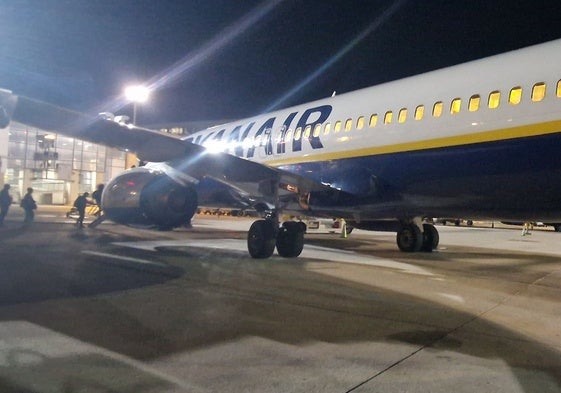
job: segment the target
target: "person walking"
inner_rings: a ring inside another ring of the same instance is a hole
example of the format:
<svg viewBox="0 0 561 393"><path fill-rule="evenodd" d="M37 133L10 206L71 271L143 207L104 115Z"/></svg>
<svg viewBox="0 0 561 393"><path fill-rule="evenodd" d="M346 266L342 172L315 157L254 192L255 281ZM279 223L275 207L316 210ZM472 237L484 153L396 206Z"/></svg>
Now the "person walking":
<svg viewBox="0 0 561 393"><path fill-rule="evenodd" d="M101 199L104 187L104 184L98 184L96 190L92 193L92 197L94 201L98 208L97 212L94 214L99 217L101 214Z"/></svg>
<svg viewBox="0 0 561 393"><path fill-rule="evenodd" d="M8 212L9 208L12 203L13 200L11 195L9 194L10 184L5 184L3 188L0 192L0 226L3 226L4 222L4 220Z"/></svg>
<svg viewBox="0 0 561 393"><path fill-rule="evenodd" d="M78 210L79 216L77 220L77 224L80 228L84 228L83 222L85 215L86 206L90 203L87 199L89 195L88 191L83 193L83 194L77 197L74 203L74 207Z"/></svg>
<svg viewBox="0 0 561 393"><path fill-rule="evenodd" d="M33 221L34 217L34 212L37 208L36 203L32 196L33 188L27 188L27 192L21 201L20 206L24 209L25 213L24 222L24 226L30 225Z"/></svg>

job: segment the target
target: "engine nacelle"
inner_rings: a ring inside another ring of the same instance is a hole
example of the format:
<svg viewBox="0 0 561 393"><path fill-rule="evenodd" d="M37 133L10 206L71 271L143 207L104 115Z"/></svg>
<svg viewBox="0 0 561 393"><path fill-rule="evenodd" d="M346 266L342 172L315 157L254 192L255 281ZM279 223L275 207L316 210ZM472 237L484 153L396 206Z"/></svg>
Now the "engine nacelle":
<svg viewBox="0 0 561 393"><path fill-rule="evenodd" d="M196 188L191 184L180 184L169 177L165 173L144 168L133 168L115 177L105 186L102 196L102 208L107 218L121 224L154 225L162 229L171 229L188 223L195 213L198 205Z"/></svg>

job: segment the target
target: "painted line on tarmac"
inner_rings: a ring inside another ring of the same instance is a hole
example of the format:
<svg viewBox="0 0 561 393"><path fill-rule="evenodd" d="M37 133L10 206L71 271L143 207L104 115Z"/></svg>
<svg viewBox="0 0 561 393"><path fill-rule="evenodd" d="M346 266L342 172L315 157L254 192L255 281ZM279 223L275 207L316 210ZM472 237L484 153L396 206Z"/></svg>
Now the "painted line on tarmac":
<svg viewBox="0 0 561 393"><path fill-rule="evenodd" d="M98 256L106 258L116 259L125 261L157 266L162 267L167 267L167 265L160 263L147 260L143 259L123 256L112 254L104 253L93 251L87 250L83 250L82 253L90 255Z"/></svg>
<svg viewBox="0 0 561 393"><path fill-rule="evenodd" d="M342 263L348 263L395 269L406 273L427 276L434 276L434 274L427 270L417 266L392 260L379 258L372 256L360 254L355 252L317 246L309 245L304 248L301 258L305 258ZM185 239L183 240L143 241L135 242L119 242L111 243L114 245L150 251L157 251L158 248L173 247L189 247L233 251L247 253L247 244L245 240L229 239L221 239L218 241L215 239L203 239L193 240Z"/></svg>

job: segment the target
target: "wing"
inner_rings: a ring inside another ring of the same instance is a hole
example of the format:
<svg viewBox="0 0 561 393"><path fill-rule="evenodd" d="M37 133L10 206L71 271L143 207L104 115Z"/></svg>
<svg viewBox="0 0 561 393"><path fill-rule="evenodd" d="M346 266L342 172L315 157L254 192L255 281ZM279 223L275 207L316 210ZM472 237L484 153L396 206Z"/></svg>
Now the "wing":
<svg viewBox="0 0 561 393"><path fill-rule="evenodd" d="M92 116L21 96L16 96L5 90L0 90L0 104L7 116L16 121L31 126L73 137L83 140L136 153L141 160L153 162L165 162L161 169L178 171L198 180L209 178L231 187L239 196L251 203L262 202L274 207L280 201L296 201L301 207L306 208L311 195L316 195L335 204L344 200L347 204L352 196L305 177L225 153L211 153L202 146L185 141L171 135L152 130L116 122L101 116Z"/></svg>

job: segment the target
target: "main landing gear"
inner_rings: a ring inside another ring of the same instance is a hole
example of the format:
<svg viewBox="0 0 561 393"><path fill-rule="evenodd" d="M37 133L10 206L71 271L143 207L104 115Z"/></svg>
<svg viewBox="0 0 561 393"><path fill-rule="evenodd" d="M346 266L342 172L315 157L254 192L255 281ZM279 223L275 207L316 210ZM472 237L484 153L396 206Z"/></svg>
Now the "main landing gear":
<svg viewBox="0 0 561 393"><path fill-rule="evenodd" d="M276 218L255 221L250 227L247 240L248 250L251 256L258 259L269 258L274 253L275 246L279 255L283 257L290 258L299 256L303 249L304 243L304 234L306 231L306 224L299 222L292 222L290 221L284 222L280 228Z"/></svg>
<svg viewBox="0 0 561 393"><path fill-rule="evenodd" d="M420 251L427 252L432 252L432 250L436 249L439 243L439 235L437 229L431 224L422 224L422 233L420 227L420 226L413 222L403 224L397 234L396 239L399 249L404 252L416 252Z"/></svg>

